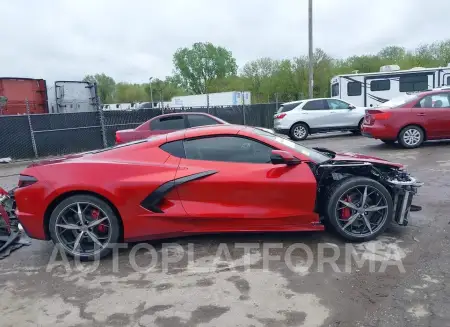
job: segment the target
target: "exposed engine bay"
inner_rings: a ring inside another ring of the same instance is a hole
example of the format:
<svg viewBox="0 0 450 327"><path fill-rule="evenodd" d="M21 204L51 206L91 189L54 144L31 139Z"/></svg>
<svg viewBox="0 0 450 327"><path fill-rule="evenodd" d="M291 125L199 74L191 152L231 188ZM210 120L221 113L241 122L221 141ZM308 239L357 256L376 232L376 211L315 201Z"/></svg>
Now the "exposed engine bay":
<svg viewBox="0 0 450 327"><path fill-rule="evenodd" d="M382 184L389 192L393 201L393 219L398 225L405 226L408 224L408 219L410 211L420 211L422 207L412 204L413 197L417 194L418 188L424 184L409 174L405 168L401 168L394 166L375 163L368 161L336 160L332 159L336 153L330 150L322 148L313 148L316 150L330 156L330 160L322 164L310 165L318 183L318 191L316 208L316 212L322 214L321 210L324 198L330 186L343 179L358 176L371 178Z"/></svg>

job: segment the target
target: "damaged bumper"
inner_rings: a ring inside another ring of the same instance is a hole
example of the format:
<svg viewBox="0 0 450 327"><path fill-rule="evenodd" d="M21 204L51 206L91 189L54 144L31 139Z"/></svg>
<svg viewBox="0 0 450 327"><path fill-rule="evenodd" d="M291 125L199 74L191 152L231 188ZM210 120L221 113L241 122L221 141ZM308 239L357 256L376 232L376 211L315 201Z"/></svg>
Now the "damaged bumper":
<svg viewBox="0 0 450 327"><path fill-rule="evenodd" d="M30 241L26 237L14 213L15 209L14 190L7 192L0 187L0 260L7 256L13 251L25 245L29 245Z"/></svg>
<svg viewBox="0 0 450 327"><path fill-rule="evenodd" d="M411 211L420 211L422 207L412 204L412 202L414 197L417 193L418 189L424 184L413 177L408 176L407 180L389 179L386 181L391 187L394 195L393 200L394 216L393 218L396 223L402 226L406 226L408 222L409 215Z"/></svg>

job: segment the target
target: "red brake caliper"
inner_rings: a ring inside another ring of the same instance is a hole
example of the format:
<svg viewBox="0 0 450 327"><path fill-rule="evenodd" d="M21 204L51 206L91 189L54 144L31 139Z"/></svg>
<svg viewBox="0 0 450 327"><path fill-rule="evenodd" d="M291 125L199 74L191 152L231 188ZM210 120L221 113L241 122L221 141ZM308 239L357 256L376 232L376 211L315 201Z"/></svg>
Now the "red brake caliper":
<svg viewBox="0 0 450 327"><path fill-rule="evenodd" d="M99 210L97 209L93 209L91 213L92 218L95 220L97 220L99 218L100 214ZM106 230L106 226L103 224L101 224L97 226L99 232L104 233Z"/></svg>
<svg viewBox="0 0 450 327"><path fill-rule="evenodd" d="M351 214L351 209L347 207L346 207L341 210L341 219L346 220L348 220L350 218ZM347 196L345 199L345 201L351 203L351 201L352 201L350 196Z"/></svg>

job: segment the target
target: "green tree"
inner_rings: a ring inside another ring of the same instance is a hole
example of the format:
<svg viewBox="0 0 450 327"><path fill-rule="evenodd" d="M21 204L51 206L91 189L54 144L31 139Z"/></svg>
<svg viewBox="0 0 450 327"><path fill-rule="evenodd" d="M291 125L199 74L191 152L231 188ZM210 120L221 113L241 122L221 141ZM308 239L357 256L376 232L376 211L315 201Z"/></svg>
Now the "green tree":
<svg viewBox="0 0 450 327"><path fill-rule="evenodd" d="M113 102L116 84L113 78L103 73L99 74L91 75L86 75L83 81L85 81L93 83L97 83L97 87L98 93L101 103L109 103Z"/></svg>
<svg viewBox="0 0 450 327"><path fill-rule="evenodd" d="M125 83L121 82L121 83L116 84L116 90L115 95L114 102L119 103L125 103L144 102L149 101L149 97L147 93L143 84L135 84Z"/></svg>
<svg viewBox="0 0 450 327"><path fill-rule="evenodd" d="M151 92L150 89L150 83L145 84L145 90L151 100L151 95L153 92L153 99L155 102L164 101L170 101L173 97L183 95L187 95L187 93L184 89L179 86L180 82L175 78L171 76L167 76L164 80L156 79L152 81L151 86Z"/></svg>
<svg viewBox="0 0 450 327"><path fill-rule="evenodd" d="M213 80L224 78L231 76L236 75L237 71L237 64L231 52L224 48L219 46L215 46L211 43L202 43L198 42L193 44L192 48L181 48L176 51L173 57L173 63L175 67L175 75L185 89L197 94L203 94L208 92L208 88Z"/></svg>
<svg viewBox="0 0 450 327"><path fill-rule="evenodd" d="M174 55L175 74L162 80L155 79L152 84L154 101L170 101L172 97L180 95L210 92L239 91L252 91L252 103L273 102L276 98L281 102L307 97L308 91L308 71L309 61L306 55L295 58L281 60L269 58L262 58L251 61L244 65L238 76L236 61L228 50L215 46L210 43L196 43L190 48L178 49ZM349 74L355 71L361 73L378 72L381 66L392 64L399 65L402 70L417 67L432 67L447 66L450 61L450 39L428 44L422 44L413 49L408 49L394 45L390 45L383 48L375 54L352 55L346 58L333 58L322 49L315 49L313 61L314 69L314 97L326 97L330 95L330 81L333 76L344 74ZM143 84L115 83L112 78L104 74L88 75L85 79L98 84L100 97L103 102L127 102L150 101L150 87L148 83Z"/></svg>
<svg viewBox="0 0 450 327"><path fill-rule="evenodd" d="M244 65L242 71L241 75L245 80L249 90L252 92L253 101L258 102L269 102L273 95L274 91L273 89L274 87L272 78L275 74L280 68L280 61L265 57L250 62Z"/></svg>

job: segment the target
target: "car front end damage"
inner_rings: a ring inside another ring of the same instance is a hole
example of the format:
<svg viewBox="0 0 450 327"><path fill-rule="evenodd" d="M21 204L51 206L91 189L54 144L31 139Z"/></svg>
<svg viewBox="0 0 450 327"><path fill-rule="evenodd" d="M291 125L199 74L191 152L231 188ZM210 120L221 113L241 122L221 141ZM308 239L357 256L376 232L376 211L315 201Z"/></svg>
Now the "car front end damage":
<svg viewBox="0 0 450 327"><path fill-rule="evenodd" d="M327 191L335 184L344 179L357 176L370 178L382 184L389 192L391 196L393 204L393 213L392 220L401 226L407 226L409 221L410 212L416 211L420 211L421 207L412 203L419 189L424 184L409 174L404 166L387 162L380 162L378 158L375 162L360 160L349 160L330 160L321 164L316 164L311 166L318 182L318 190L316 211L320 213L326 198ZM336 153L325 149L320 150L328 152L332 158Z"/></svg>
<svg viewBox="0 0 450 327"><path fill-rule="evenodd" d="M413 199L419 190L417 189L424 184L413 177L403 168L390 168L387 172L383 171L383 167L379 168L373 166L373 174L379 178L385 186L387 186L393 197L393 203L394 213L393 220L402 226L406 226L408 223L408 219L410 211L420 211L421 207L412 204Z"/></svg>
<svg viewBox="0 0 450 327"><path fill-rule="evenodd" d="M8 192L1 188L0 189L0 260L7 256L13 251L25 245L30 245L30 241L23 237L24 235L23 231L16 216L15 211L16 207L14 195L14 189Z"/></svg>

